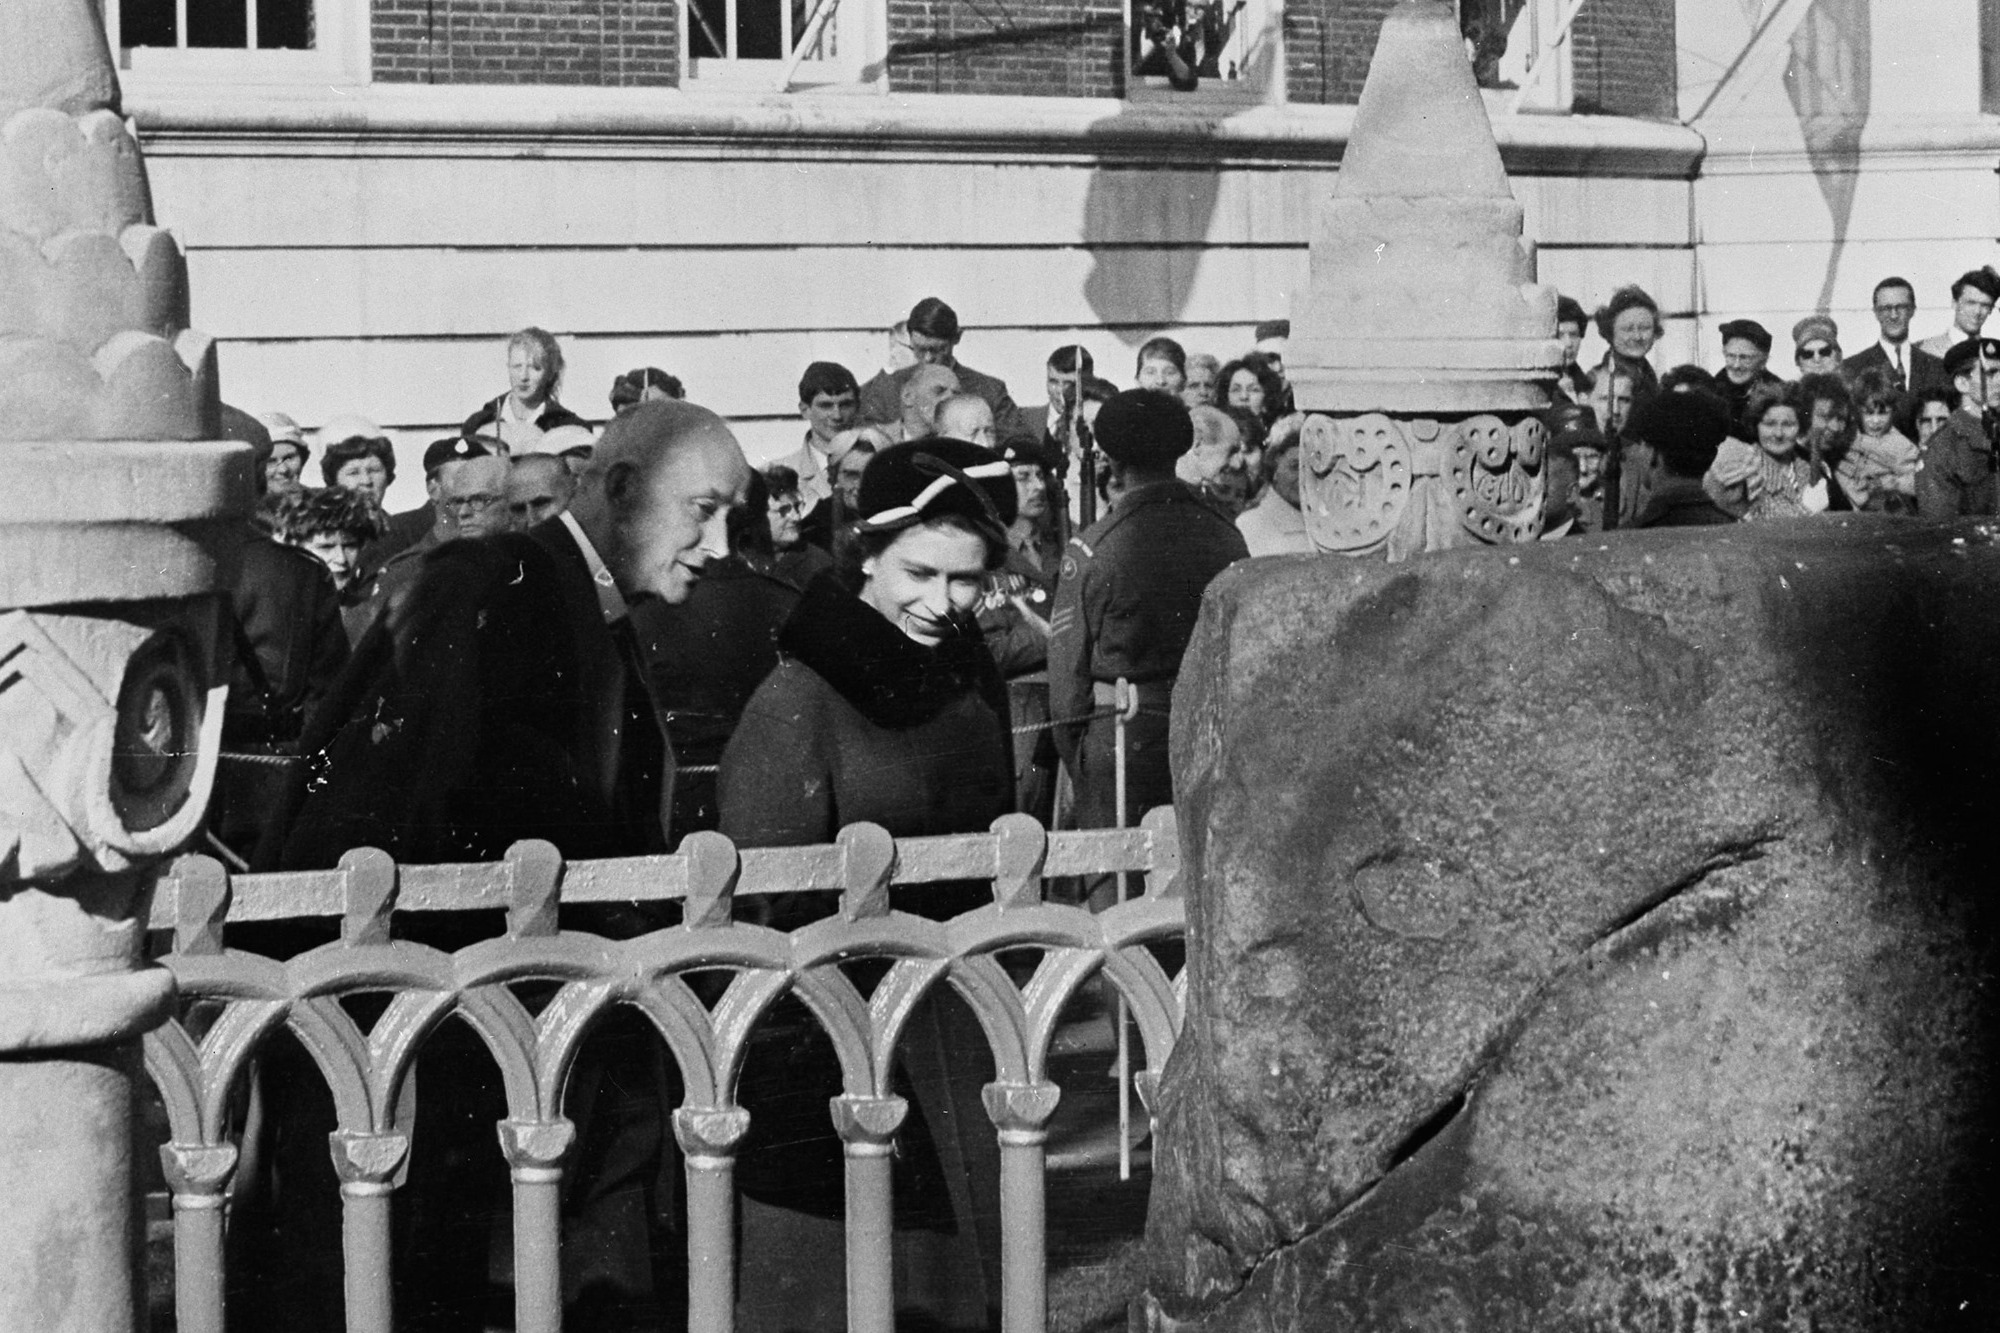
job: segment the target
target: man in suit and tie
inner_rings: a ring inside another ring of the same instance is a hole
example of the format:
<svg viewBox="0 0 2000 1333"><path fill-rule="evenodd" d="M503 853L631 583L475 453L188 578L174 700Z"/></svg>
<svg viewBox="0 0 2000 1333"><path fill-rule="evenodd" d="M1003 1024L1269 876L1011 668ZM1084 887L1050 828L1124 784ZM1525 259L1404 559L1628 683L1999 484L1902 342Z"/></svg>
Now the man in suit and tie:
<svg viewBox="0 0 2000 1333"><path fill-rule="evenodd" d="M1953 347L1978 335L2000 296L2000 273L1987 266L1964 274L1950 287L1953 303L1953 323L1947 330L1921 342L1921 350L1940 359Z"/></svg>
<svg viewBox="0 0 2000 1333"><path fill-rule="evenodd" d="M1885 374L1907 398L1928 388L1944 386L1947 382L1941 359L1910 341L1909 332L1916 306L1912 283L1901 277L1887 277L1876 285L1871 300L1881 334L1876 342L1840 363L1840 375L1852 386L1865 373L1872 370Z"/></svg>
<svg viewBox="0 0 2000 1333"><path fill-rule="evenodd" d="M406 863L495 860L517 839L546 838L572 859L667 851L673 758L627 611L641 597L683 602L710 559L727 554L726 516L747 492L749 468L728 426L707 409L669 398L635 405L606 427L567 511L529 531L447 542L425 555L409 589L371 628L302 741L311 783L285 846L286 868L330 867L349 848L376 845ZM672 1154L665 1125L668 1071L644 1021L621 1010L594 1027L570 1079L564 1110L580 1130L564 1198L566 1323L590 1329L658 1328L684 1300L683 1247L666 1235ZM426 1045L410 1159L408 1247L397 1261L402 1304L432 1312L426 1328L478 1329L492 1211L461 1147L496 1095L492 1063L451 1025ZM637 905L604 904L586 918L565 907L563 925L621 938L670 923ZM436 918L398 931L450 950L477 939L458 918Z"/></svg>
<svg viewBox="0 0 2000 1333"><path fill-rule="evenodd" d="M960 389L983 398L992 409L1002 444L1034 441L1003 380L966 367L954 357L962 332L954 309L937 297L927 297L917 303L907 320L909 345L918 365L939 365L954 372ZM888 426L902 418L902 388L916 366L880 372L860 389L860 418L866 422Z"/></svg>

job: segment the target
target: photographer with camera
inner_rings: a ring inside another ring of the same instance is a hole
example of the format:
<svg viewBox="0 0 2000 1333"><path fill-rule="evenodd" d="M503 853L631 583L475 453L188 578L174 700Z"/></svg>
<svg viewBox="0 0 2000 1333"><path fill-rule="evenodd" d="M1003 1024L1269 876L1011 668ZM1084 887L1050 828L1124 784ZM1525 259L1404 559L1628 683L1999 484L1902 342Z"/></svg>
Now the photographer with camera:
<svg viewBox="0 0 2000 1333"><path fill-rule="evenodd" d="M1970 338L1952 347L1944 356L1945 371L1958 395L1958 405L1948 421L1930 437L1917 479L1917 505L1920 516L1933 519L1996 514L2000 490L1995 477L1995 438L2000 429L2000 339Z"/></svg>

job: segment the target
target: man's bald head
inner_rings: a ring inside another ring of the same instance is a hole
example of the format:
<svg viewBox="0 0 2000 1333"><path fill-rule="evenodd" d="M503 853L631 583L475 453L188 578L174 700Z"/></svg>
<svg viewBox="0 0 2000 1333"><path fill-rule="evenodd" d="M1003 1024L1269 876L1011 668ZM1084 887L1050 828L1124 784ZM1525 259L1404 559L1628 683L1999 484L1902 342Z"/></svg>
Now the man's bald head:
<svg viewBox="0 0 2000 1333"><path fill-rule="evenodd" d="M727 554L726 515L748 490L749 467L729 427L716 413L679 399L642 402L618 416L606 429L579 484L570 509L627 599L650 592L673 604L683 600L709 558Z"/></svg>
<svg viewBox="0 0 2000 1333"><path fill-rule="evenodd" d="M901 388L902 421L907 439L919 438L936 432L936 411L939 405L959 389L957 374L949 367L935 364L917 366L909 375Z"/></svg>
<svg viewBox="0 0 2000 1333"><path fill-rule="evenodd" d="M976 395L960 392L943 400L935 412L936 431L940 435L992 448L998 446L994 415L990 405Z"/></svg>
<svg viewBox="0 0 2000 1333"><path fill-rule="evenodd" d="M576 488L576 480L565 459L558 454L536 454L514 455L508 478L508 505L516 525L523 528L533 526L559 514L567 508Z"/></svg>

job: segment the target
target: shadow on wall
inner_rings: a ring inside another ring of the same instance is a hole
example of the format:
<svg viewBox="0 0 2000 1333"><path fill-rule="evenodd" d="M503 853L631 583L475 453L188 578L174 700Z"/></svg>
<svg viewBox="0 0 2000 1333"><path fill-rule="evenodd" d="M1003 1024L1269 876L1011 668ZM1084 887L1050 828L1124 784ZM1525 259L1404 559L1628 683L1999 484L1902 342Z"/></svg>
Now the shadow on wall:
<svg viewBox="0 0 2000 1333"><path fill-rule="evenodd" d="M1816 182L1827 203L1832 236L1825 273L1813 310L1829 309L1849 228L1859 171L1860 140L1868 118L1871 92L1871 41L1867 0L1814 0L1790 41L1790 57L1784 76L1787 93L1797 115Z"/></svg>
<svg viewBox="0 0 2000 1333"><path fill-rule="evenodd" d="M1086 194L1081 241L1094 260L1083 291L1099 322L1134 348L1160 329L1182 324L1199 277L1219 197L1217 129L1231 116L1253 108L1236 90L1281 88L1279 49L1274 28L1267 28L1245 60L1243 75L1218 96L1209 82L1183 95L1185 104L1155 100L1122 103L1118 114L1093 123L1090 135L1117 144L1130 138L1123 123L1141 115L1156 123L1164 114L1187 113L1185 164L1167 168L1121 162L1115 148L1099 159ZM1245 324L1285 312L1239 310Z"/></svg>

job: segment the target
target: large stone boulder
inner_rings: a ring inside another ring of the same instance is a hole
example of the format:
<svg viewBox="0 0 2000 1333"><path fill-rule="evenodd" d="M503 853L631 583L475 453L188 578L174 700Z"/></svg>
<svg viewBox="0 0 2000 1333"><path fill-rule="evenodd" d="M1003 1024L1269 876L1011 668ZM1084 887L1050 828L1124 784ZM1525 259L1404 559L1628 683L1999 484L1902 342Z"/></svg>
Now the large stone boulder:
<svg viewBox="0 0 2000 1333"><path fill-rule="evenodd" d="M1205 1330L1943 1329L2000 1327L2000 1287L1988 1232L1995 1213L1995 904L2000 902L2000 553L1992 527L1851 518L1454 552L1386 568L1301 557L1239 564L1213 586L1175 698L1175 756L1189 912L1190 1018L1161 1083L1149 1249L1160 1324Z"/></svg>

